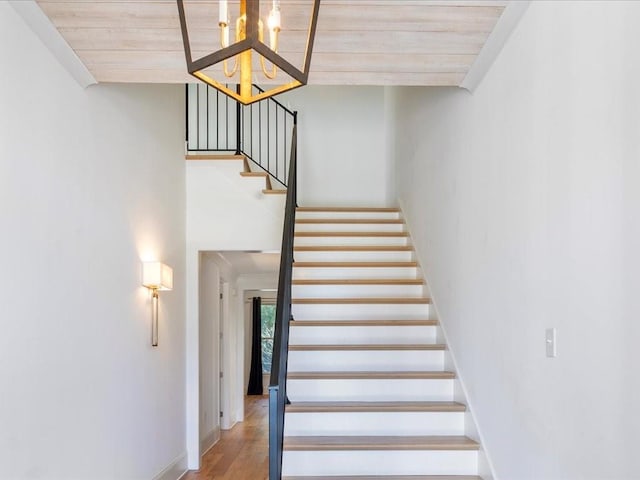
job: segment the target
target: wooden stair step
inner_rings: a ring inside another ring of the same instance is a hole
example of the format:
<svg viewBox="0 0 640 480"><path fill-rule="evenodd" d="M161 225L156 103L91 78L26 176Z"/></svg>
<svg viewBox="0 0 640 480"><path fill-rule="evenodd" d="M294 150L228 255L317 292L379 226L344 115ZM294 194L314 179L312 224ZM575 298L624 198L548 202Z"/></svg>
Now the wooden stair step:
<svg viewBox="0 0 640 480"><path fill-rule="evenodd" d="M282 194L286 195L287 191L286 189L263 189L262 192L264 194Z"/></svg>
<svg viewBox="0 0 640 480"><path fill-rule="evenodd" d="M301 321L292 320L290 323L291 326L318 327L332 327L336 326L343 327L385 326L437 326L438 324L437 320L395 320L390 320L299 320Z"/></svg>
<svg viewBox="0 0 640 480"><path fill-rule="evenodd" d="M243 155L227 154L185 154L185 160L241 160L243 161L247 158Z"/></svg>
<svg viewBox="0 0 640 480"><path fill-rule="evenodd" d="M355 412L458 412L462 412L466 411L466 406L458 402L436 401L399 401L395 402L391 401L376 402L350 401L328 401L326 402L294 402L286 407L287 413L312 413Z"/></svg>
<svg viewBox="0 0 640 480"><path fill-rule="evenodd" d="M363 476L360 475L356 476L284 476L283 475L282 480L386 480L465 480L482 480L482 478L478 476L460 475L384 475Z"/></svg>
<svg viewBox="0 0 640 480"><path fill-rule="evenodd" d="M465 436L286 436L284 440L284 451L327 451L346 450L350 451L359 450L448 450L479 450L479 443Z"/></svg>
<svg viewBox="0 0 640 480"><path fill-rule="evenodd" d="M292 280L292 285L424 285L424 279L395 279L390 279L298 279Z"/></svg>
<svg viewBox="0 0 640 480"><path fill-rule="evenodd" d="M336 231L332 232L312 231L296 231L293 236L302 237L408 237L409 233L405 231L396 232L392 231L357 232L352 232Z"/></svg>
<svg viewBox="0 0 640 480"><path fill-rule="evenodd" d="M297 207L296 211L305 212L399 212L400 210L394 207Z"/></svg>
<svg viewBox="0 0 640 480"><path fill-rule="evenodd" d="M364 297L362 298L295 298L291 300L291 304L316 304L320 305L345 304L417 304L431 304L431 298L421 297Z"/></svg>
<svg viewBox="0 0 640 480"><path fill-rule="evenodd" d="M306 345L289 345L289 351L444 351L447 347L443 344L334 344L330 345L326 344L308 344Z"/></svg>
<svg viewBox="0 0 640 480"><path fill-rule="evenodd" d="M244 177L267 177L270 175L269 174L265 172L255 171L247 171L245 172L240 172L240 175Z"/></svg>
<svg viewBox="0 0 640 480"><path fill-rule="evenodd" d="M307 219L296 219L296 224L403 224L406 222L402 219L378 219L374 218L368 219L363 219L333 218L335 219L328 218L318 219L311 218Z"/></svg>
<svg viewBox="0 0 640 480"><path fill-rule="evenodd" d="M414 261L405 261L395 262L391 261L387 262L326 262L319 261L321 262L294 262L292 267L307 268L387 268L385 267L394 268L416 268L419 264Z"/></svg>
<svg viewBox="0 0 640 480"><path fill-rule="evenodd" d="M399 372L389 371L323 371L321 372L288 372L286 377L290 380L329 380L333 379L342 380L367 379L382 379L386 380L395 379L405 380L422 379L455 379L455 373L448 371L403 371Z"/></svg>
<svg viewBox="0 0 640 480"><path fill-rule="evenodd" d="M405 245L400 245L396 246L392 245L356 245L352 246L348 245L340 245L336 246L328 245L324 246L320 245L318 246L295 246L293 251L308 252L321 252L325 251L332 252L344 251L353 252L385 252L408 251L412 251L414 250L413 246Z"/></svg>

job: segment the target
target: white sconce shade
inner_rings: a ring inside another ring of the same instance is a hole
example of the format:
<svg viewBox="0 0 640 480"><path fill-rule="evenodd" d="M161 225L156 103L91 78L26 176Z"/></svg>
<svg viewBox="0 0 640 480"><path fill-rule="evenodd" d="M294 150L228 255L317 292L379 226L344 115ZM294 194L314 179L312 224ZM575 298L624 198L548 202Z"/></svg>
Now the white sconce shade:
<svg viewBox="0 0 640 480"><path fill-rule="evenodd" d="M161 291L170 291L173 287L173 272L172 268L160 262L155 261L153 262L143 262L143 274L142 285L150 289L153 289Z"/></svg>
<svg viewBox="0 0 640 480"><path fill-rule="evenodd" d="M160 262L155 261L153 262L143 262L142 281L142 285L152 291L152 337L151 342L154 347L158 345L158 291L170 291L173 287L173 272L172 268Z"/></svg>

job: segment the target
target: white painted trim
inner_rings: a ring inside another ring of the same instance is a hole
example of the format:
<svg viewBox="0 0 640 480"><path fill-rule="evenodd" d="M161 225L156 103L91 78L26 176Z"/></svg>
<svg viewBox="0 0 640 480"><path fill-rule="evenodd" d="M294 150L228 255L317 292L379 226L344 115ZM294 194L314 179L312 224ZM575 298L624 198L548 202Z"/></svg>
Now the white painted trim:
<svg viewBox="0 0 640 480"><path fill-rule="evenodd" d="M184 476L187 472L187 453L183 452L182 454L178 456L175 460L158 474L153 477L153 480L178 480Z"/></svg>
<svg viewBox="0 0 640 480"><path fill-rule="evenodd" d="M507 5L476 59L461 84L460 87L472 92L478 87L502 50L508 39L524 14L530 3L530 0L511 0Z"/></svg>
<svg viewBox="0 0 640 480"><path fill-rule="evenodd" d="M187 246L186 263L186 438L188 458L188 469L193 470L199 470L201 461L200 452L200 419L199 388L200 390L199 373L199 278L200 250L191 246Z"/></svg>
<svg viewBox="0 0 640 480"><path fill-rule="evenodd" d="M426 256L422 255L417 245L413 244L416 257L422 270L425 282L425 289L427 294L431 300L430 309L430 318L434 318L438 320L438 325L445 344L446 342L448 356L453 365L453 368L456 373L456 380L464 396L468 414L472 424L473 433L477 436L476 440L482 445L479 454L478 467L488 469L488 472L483 471L479 471L479 475L484 479L489 480L498 480L495 474L495 470L494 465L490 457L484 435L479 427L471 400L464 382L463 376L456 360L455 352L450 342L437 306L437 302L431 290L426 269ZM406 227L411 239L411 227L407 218L403 215L406 223ZM399 199L400 209L404 213L404 207L403 202ZM465 432L469 434L469 427L465 425Z"/></svg>
<svg viewBox="0 0 640 480"><path fill-rule="evenodd" d="M62 36L37 4L35 0L9 0L9 3L17 13L29 27L40 39L46 47L58 61L76 81L83 89L98 82L96 80Z"/></svg>
<svg viewBox="0 0 640 480"><path fill-rule="evenodd" d="M217 426L207 434L201 441L201 452L202 452L201 456L204 457L205 454L220 440L221 436L221 430L219 426Z"/></svg>

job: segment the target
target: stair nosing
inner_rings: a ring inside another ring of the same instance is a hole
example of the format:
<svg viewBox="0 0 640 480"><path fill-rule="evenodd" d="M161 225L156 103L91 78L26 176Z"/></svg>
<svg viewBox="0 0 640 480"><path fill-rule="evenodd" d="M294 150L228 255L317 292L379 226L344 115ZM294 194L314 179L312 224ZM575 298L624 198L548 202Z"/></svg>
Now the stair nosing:
<svg viewBox="0 0 640 480"><path fill-rule="evenodd" d="M297 231L293 233L295 237L409 237L409 233L406 231L351 231L350 232L344 231L335 231L331 232L319 231Z"/></svg>
<svg viewBox="0 0 640 480"><path fill-rule="evenodd" d="M393 278L385 279L356 279L358 278L340 279L296 279L292 280L292 285L424 285L425 283L423 279L397 279Z"/></svg>
<svg viewBox="0 0 640 480"><path fill-rule="evenodd" d="M349 213L347 212L360 213L380 212L391 213L400 213L400 209L395 207L297 207L295 211L306 212L342 212Z"/></svg>
<svg viewBox="0 0 640 480"><path fill-rule="evenodd" d="M442 351L446 350L446 344L293 344L289 344L289 351Z"/></svg>
<svg viewBox="0 0 640 480"><path fill-rule="evenodd" d="M453 412L457 413L466 411L466 405L458 402L438 401L427 401L423 402L417 401L382 401L378 402L374 401L327 401L323 402L293 402L286 406L287 413L318 413L351 412L363 413L374 412Z"/></svg>
<svg viewBox="0 0 640 480"><path fill-rule="evenodd" d="M380 320L295 320L295 319L290 322L290 326L319 327L331 327L335 326L340 327L354 327L371 326L375 327L384 326L437 326L438 324L437 320L430 319L418 320L400 320L396 319Z"/></svg>
<svg viewBox="0 0 640 480"><path fill-rule="evenodd" d="M334 379L339 380L367 379L394 380L437 379L442 379L447 380L456 378L455 373L450 371L404 371L400 372L394 371L312 371L308 372L305 371L301 372L287 372L287 380L330 380Z"/></svg>
<svg viewBox="0 0 640 480"><path fill-rule="evenodd" d="M395 261L381 262L361 261L357 262L341 261L330 261L306 262L293 262L293 268L418 268L418 262L414 261Z"/></svg>
<svg viewBox="0 0 640 480"><path fill-rule="evenodd" d="M305 252L334 252L338 251L359 252L414 252L414 247L410 245L334 245L336 246L328 245L314 245L310 246L303 245L299 246L294 246L294 251Z"/></svg>
<svg viewBox="0 0 640 480"><path fill-rule="evenodd" d="M293 298L291 301L292 304L304 305L315 304L322 305L355 304L373 304L378 305L382 304L395 305L407 304L408 305L431 304L431 299L426 297L352 297L350 298Z"/></svg>
<svg viewBox="0 0 640 480"><path fill-rule="evenodd" d="M356 219L344 218L300 218L295 221L296 224L306 225L323 224L351 224L358 225L362 224L383 225L389 224L392 225L404 225L405 223L404 219L399 218L395 219L373 218Z"/></svg>

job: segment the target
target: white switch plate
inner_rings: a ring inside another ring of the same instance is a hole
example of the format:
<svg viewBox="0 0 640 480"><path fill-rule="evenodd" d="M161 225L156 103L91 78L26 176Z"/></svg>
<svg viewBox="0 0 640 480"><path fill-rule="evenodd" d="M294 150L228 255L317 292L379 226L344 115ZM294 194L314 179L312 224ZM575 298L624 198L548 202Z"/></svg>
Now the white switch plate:
<svg viewBox="0 0 640 480"><path fill-rule="evenodd" d="M549 357L554 358L557 356L556 341L556 328L547 328L546 331L546 356Z"/></svg>

